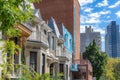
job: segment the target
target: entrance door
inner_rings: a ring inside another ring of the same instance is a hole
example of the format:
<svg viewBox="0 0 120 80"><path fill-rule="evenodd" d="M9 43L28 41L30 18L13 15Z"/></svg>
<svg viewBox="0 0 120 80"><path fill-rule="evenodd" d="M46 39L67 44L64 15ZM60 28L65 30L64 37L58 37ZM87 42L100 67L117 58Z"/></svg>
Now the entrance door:
<svg viewBox="0 0 120 80"><path fill-rule="evenodd" d="M45 72L45 54L42 54L42 74L46 73Z"/></svg>
<svg viewBox="0 0 120 80"><path fill-rule="evenodd" d="M59 67L60 70L58 71L64 75L60 77L63 79L64 79L65 75L64 77L65 74L64 73L64 64L61 64L60 62L59 66L60 68Z"/></svg>
<svg viewBox="0 0 120 80"><path fill-rule="evenodd" d="M35 71L37 72L37 52L30 52L30 68L31 68Z"/></svg>
<svg viewBox="0 0 120 80"><path fill-rule="evenodd" d="M50 64L50 76L53 77L54 75L54 65L53 64L54 63Z"/></svg>

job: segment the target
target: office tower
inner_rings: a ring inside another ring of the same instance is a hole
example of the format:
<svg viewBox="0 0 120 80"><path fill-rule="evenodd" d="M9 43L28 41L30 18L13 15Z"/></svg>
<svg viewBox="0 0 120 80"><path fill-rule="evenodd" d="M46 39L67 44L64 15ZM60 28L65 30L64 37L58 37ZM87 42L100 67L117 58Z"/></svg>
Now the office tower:
<svg viewBox="0 0 120 80"><path fill-rule="evenodd" d="M100 32L95 32L94 33L93 28L90 27L92 26L88 27L86 25L85 29L85 33L81 33L80 36L81 34L80 38L81 42L81 46L80 49L82 54L86 49L86 48L89 44L93 42L94 39L96 42L96 43L101 50L101 37Z"/></svg>
<svg viewBox="0 0 120 80"><path fill-rule="evenodd" d="M58 25L62 23L64 23L64 24L68 30L72 34L74 39L72 40L74 40L73 43L75 59L80 59L80 6L78 0L43 0L42 2L38 3L34 3L35 7L36 8L40 9L43 19L47 21L48 20L49 20L52 15L53 19L54 17Z"/></svg>
<svg viewBox="0 0 120 80"><path fill-rule="evenodd" d="M107 26L106 30L105 41L105 50L108 54L109 56L114 58L119 57L120 57L120 46L119 48L120 44L120 43L119 39L120 41L119 36L119 25L116 24L116 21L111 21L111 23Z"/></svg>

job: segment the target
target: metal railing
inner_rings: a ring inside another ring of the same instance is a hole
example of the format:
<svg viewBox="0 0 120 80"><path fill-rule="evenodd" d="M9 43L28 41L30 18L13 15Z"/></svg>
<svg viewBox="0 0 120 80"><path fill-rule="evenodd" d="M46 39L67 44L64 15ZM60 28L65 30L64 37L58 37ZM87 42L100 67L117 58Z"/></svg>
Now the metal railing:
<svg viewBox="0 0 120 80"><path fill-rule="evenodd" d="M10 78L18 78L20 76L21 72L21 65L19 64L8 64L7 66L6 75Z"/></svg>
<svg viewBox="0 0 120 80"><path fill-rule="evenodd" d="M56 53L55 55L59 57L65 57L69 59L69 60L72 59L72 54L68 51L65 49L63 51L60 49L61 50L58 49L57 48Z"/></svg>
<svg viewBox="0 0 120 80"><path fill-rule="evenodd" d="M7 66L7 70L6 74L8 78L16 78L16 79L21 77L22 75L22 73L26 72L24 71L29 71L32 77L35 77L35 73L36 73L33 68L29 67L25 65L15 64L11 64Z"/></svg>

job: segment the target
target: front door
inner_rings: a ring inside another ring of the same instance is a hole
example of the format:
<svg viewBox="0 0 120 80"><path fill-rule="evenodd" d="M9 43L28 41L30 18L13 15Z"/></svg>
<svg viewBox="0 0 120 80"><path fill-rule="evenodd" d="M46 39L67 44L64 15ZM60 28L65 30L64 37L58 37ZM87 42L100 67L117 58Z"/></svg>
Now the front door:
<svg viewBox="0 0 120 80"><path fill-rule="evenodd" d="M54 65L53 64L54 63L50 64L50 76L53 77L54 75Z"/></svg>

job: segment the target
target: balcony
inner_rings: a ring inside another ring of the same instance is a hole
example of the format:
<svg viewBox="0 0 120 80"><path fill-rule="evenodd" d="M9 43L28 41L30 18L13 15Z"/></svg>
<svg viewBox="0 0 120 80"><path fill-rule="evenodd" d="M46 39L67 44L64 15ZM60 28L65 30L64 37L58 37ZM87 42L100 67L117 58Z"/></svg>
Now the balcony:
<svg viewBox="0 0 120 80"><path fill-rule="evenodd" d="M46 35L43 33L39 31L33 31L29 38L28 37L28 41L38 43L40 43L41 46L48 48L48 39L47 35Z"/></svg>
<svg viewBox="0 0 120 80"><path fill-rule="evenodd" d="M63 44L64 42L63 36L61 35L60 35L58 40L58 44Z"/></svg>
<svg viewBox="0 0 120 80"><path fill-rule="evenodd" d="M69 51L65 50L66 51L61 54L62 57L66 57L68 60L72 60L72 55Z"/></svg>
<svg viewBox="0 0 120 80"><path fill-rule="evenodd" d="M72 54L68 51L65 49L64 48L63 53L61 50L57 50L56 52L56 56L60 58L60 60L70 60L68 61L72 60Z"/></svg>

